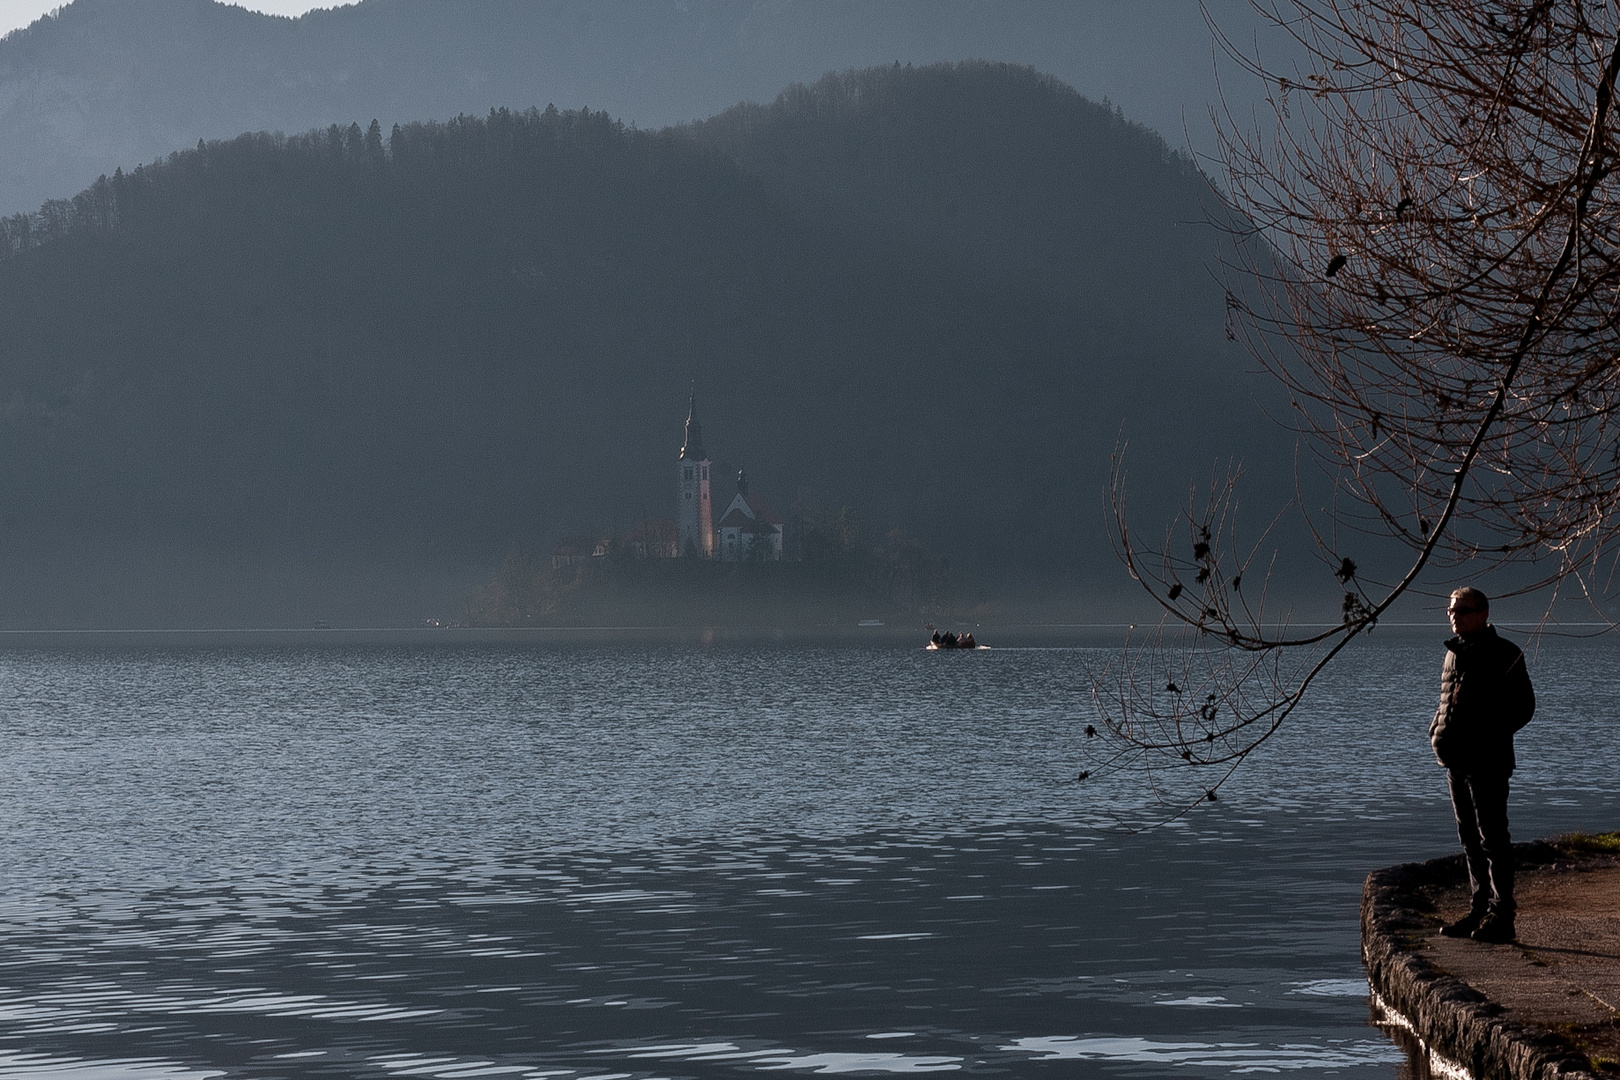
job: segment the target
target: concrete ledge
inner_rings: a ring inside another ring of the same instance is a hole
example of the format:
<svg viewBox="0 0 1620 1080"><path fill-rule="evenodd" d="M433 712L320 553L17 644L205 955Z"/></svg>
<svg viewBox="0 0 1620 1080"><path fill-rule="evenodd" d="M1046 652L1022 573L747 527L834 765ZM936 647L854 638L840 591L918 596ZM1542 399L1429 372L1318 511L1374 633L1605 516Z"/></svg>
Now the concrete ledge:
<svg viewBox="0 0 1620 1080"><path fill-rule="evenodd" d="M1620 1073L1620 1063L1601 1055L1620 1034L1620 1018L1606 977L1592 978L1591 971L1620 969L1606 949L1616 941L1596 941L1579 915L1590 909L1607 922L1597 928L1614 938L1608 906L1586 903L1588 891L1613 901L1620 875L1620 861L1612 854L1617 840L1612 834L1516 845L1520 871L1520 943L1495 947L1439 937L1439 926L1467 909L1466 872L1460 855L1376 871L1366 879L1361 910L1364 960L1375 998L1398 1015L1430 1053L1457 1064L1478 1080L1581 1080Z"/></svg>

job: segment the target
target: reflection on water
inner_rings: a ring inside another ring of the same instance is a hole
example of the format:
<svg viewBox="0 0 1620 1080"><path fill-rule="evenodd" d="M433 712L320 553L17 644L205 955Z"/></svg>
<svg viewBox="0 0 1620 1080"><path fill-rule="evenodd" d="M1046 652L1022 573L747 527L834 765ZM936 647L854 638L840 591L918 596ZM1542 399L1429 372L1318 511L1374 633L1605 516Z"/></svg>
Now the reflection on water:
<svg viewBox="0 0 1620 1080"><path fill-rule="evenodd" d="M1084 650L996 651L953 660L902 649L555 647L0 653L0 680L14 705L0 757L0 1077L733 1077L759 1073L1223 1076L1257 1071L1395 1077L1404 1055L1368 1022L1356 924L1360 880L1369 868L1450 850L1449 813L1422 738L1435 651L1427 638L1364 650L1275 752L1244 774L1223 802L1165 830L1129 836L1101 824L1141 790L1071 785L1085 710ZM1605 824L1614 807L1614 766L1586 735L1603 704L1594 660L1573 649L1537 658L1542 715L1526 734L1515 822L1520 835Z"/></svg>
<svg viewBox="0 0 1620 1080"><path fill-rule="evenodd" d="M1304 1069L1331 1071L1358 1066L1385 1065L1397 1059L1383 1039L1340 1040L1312 1043L1284 1044L1270 1047L1249 1043L1160 1042L1141 1038L1114 1038L1039 1037L1021 1039L1007 1049L1025 1050L1041 1055L1040 1060L1097 1060L1173 1066L1202 1065L1233 1073L1294 1071Z"/></svg>
<svg viewBox="0 0 1620 1080"><path fill-rule="evenodd" d="M31 1053L9 1054L0 1053L0 1075L21 1080L56 1078L63 1080L207 1080L225 1075L221 1070L188 1068L174 1063L147 1059L110 1059L90 1061Z"/></svg>

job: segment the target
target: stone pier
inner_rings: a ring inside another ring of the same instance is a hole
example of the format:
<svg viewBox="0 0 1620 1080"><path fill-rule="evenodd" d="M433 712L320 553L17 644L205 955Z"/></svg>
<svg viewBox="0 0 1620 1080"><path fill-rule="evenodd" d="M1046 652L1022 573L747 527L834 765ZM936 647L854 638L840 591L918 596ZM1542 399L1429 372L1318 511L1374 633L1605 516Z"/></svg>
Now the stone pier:
<svg viewBox="0 0 1620 1080"><path fill-rule="evenodd" d="M1466 874L1461 855L1377 871L1367 878L1362 904L1363 955L1372 989L1375 1019L1420 1041L1431 1075L1465 1071L1476 1080L1550 1080L1620 1076L1620 833L1577 835L1515 846L1519 861L1517 943L1495 946L1441 937L1439 926L1464 914L1469 906Z"/></svg>

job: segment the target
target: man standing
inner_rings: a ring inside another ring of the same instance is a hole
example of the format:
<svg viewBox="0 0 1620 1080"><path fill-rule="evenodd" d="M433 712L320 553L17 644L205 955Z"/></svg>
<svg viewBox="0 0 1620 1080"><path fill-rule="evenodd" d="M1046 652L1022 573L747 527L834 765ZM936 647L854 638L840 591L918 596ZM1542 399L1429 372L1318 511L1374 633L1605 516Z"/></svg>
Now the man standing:
<svg viewBox="0 0 1620 1080"><path fill-rule="evenodd" d="M1516 765L1512 736L1533 717L1535 701L1522 650L1502 637L1489 622L1489 600L1480 590L1467 586L1452 593L1447 613L1455 636L1446 641L1439 706L1429 729L1435 757L1448 771L1450 792L1472 887L1472 904L1468 915L1441 928L1444 935L1502 944L1515 938L1514 866L1507 814L1509 778Z"/></svg>

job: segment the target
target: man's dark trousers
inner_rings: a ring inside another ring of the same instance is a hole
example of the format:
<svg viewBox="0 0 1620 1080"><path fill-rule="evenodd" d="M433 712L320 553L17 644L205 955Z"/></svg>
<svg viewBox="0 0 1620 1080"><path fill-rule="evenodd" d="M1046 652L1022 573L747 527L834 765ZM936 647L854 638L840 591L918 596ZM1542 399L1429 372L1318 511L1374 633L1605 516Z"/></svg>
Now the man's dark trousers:
<svg viewBox="0 0 1620 1080"><path fill-rule="evenodd" d="M1448 770L1450 792L1472 887L1472 907L1474 911L1496 910L1509 917L1513 914L1514 861L1507 816L1510 774L1506 772L1470 773Z"/></svg>

